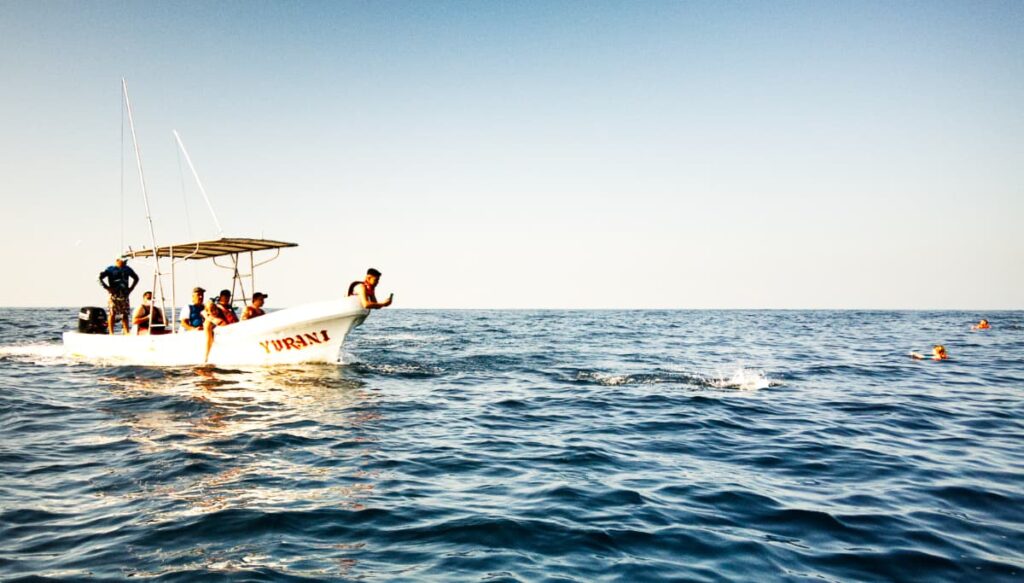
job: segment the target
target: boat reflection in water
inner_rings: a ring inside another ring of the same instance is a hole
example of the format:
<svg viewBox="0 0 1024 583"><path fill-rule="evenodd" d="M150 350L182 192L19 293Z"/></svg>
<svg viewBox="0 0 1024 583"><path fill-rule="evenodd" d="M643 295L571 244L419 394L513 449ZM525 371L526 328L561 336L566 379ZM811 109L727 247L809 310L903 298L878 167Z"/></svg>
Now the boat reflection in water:
<svg viewBox="0 0 1024 583"><path fill-rule="evenodd" d="M381 419L376 403L377 395L337 366L304 366L300 368L165 368L119 367L107 378L119 406L109 411L115 423L127 428L137 461L119 463L114 471L127 471L138 483L121 494L123 506L141 508L140 520L151 533L151 545L131 545L137 564L162 564L161 572L131 571L132 576L154 576L195 570L233 572L265 568L300 576L345 576L357 563L345 554L366 544L324 535L321 555L312 561L307 551L298 557L287 553L289 535L302 536L304 548L319 535L307 527L334 521L348 522L365 508L364 501L374 493L378 472L364 468L376 451Z"/></svg>

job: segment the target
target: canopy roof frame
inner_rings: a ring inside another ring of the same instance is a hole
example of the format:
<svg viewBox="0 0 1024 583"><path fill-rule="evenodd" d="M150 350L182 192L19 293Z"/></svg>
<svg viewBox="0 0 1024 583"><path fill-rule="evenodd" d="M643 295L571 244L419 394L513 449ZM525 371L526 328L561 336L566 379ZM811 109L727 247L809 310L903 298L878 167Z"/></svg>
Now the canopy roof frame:
<svg viewBox="0 0 1024 583"><path fill-rule="evenodd" d="M235 293L236 286L242 293L241 302L247 306L250 298L246 292L242 279L246 277L250 278L250 287L255 288L255 268L277 259L282 248L297 247L296 243L262 239L223 237L218 239L157 247L135 251L130 248L122 254L122 258L152 258L157 262L154 268L154 279L162 281L162 276L170 274L172 298L170 326L174 332L179 332L177 319L176 278L175 265L181 261L211 259L215 266L232 270L232 299L236 302ZM248 253L250 269L248 274L239 273L239 255L243 253ZM273 256L260 262L254 262L254 252L271 250L275 252ZM159 258L171 258L171 273L163 273L159 265ZM218 257L230 256L232 265L222 265L216 261Z"/></svg>
<svg viewBox="0 0 1024 583"><path fill-rule="evenodd" d="M136 251L129 248L121 257L128 258L150 258L168 257L176 259L191 260L208 259L247 252L274 250L299 246L294 243L263 239L225 237L220 239L194 242L164 246Z"/></svg>

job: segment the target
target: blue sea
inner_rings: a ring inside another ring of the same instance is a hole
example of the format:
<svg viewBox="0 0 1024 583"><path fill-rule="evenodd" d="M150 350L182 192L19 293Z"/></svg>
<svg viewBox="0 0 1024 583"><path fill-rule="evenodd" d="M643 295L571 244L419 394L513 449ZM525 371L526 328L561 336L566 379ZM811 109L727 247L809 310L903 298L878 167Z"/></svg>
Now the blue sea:
<svg viewBox="0 0 1024 583"><path fill-rule="evenodd" d="M379 311L351 334L338 364L279 368L149 368L64 360L59 333L75 324L76 309L0 309L0 580L319 581L1024 581L1024 312L744 311ZM909 350L928 352L934 343L944 343L952 358L943 362L911 360ZM993 322L990 331L969 330L981 316Z"/></svg>

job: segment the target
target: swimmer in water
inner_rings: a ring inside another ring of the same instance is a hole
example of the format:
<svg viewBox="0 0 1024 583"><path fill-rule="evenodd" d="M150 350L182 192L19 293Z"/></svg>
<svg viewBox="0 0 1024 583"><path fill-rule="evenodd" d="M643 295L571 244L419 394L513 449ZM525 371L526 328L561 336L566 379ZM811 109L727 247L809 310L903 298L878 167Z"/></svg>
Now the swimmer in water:
<svg viewBox="0 0 1024 583"><path fill-rule="evenodd" d="M990 325L987 319L981 319L979 323L971 326L971 330L983 330L990 329Z"/></svg>
<svg viewBox="0 0 1024 583"><path fill-rule="evenodd" d="M947 352L943 345L936 345L933 347L931 359L937 361L945 360L949 358ZM910 354L912 358L919 360L927 359L929 357L913 351Z"/></svg>

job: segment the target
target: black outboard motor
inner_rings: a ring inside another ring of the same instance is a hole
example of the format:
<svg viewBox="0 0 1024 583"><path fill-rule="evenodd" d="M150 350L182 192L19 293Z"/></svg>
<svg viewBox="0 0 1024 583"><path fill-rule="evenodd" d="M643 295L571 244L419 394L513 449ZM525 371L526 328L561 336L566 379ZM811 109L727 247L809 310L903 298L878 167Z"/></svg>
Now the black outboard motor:
<svg viewBox="0 0 1024 583"><path fill-rule="evenodd" d="M82 307L79 313L78 328L79 333L94 334L105 334L108 332L107 325L107 315L105 309L98 307Z"/></svg>

